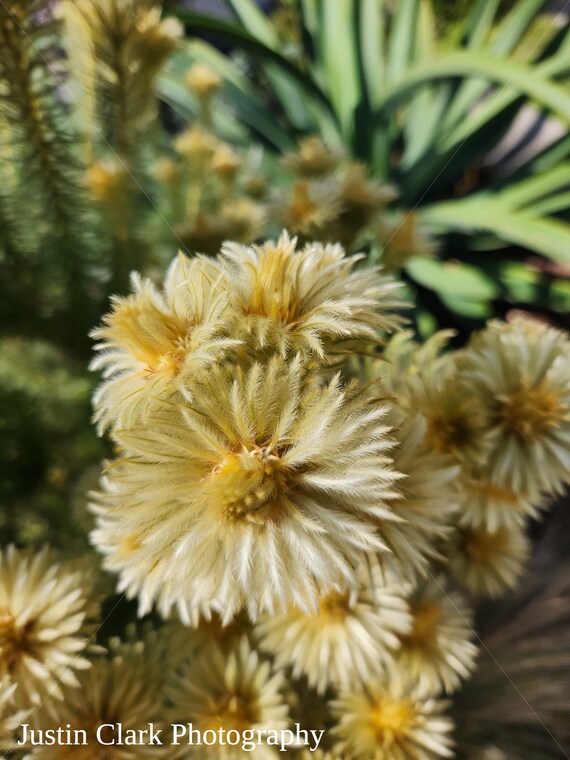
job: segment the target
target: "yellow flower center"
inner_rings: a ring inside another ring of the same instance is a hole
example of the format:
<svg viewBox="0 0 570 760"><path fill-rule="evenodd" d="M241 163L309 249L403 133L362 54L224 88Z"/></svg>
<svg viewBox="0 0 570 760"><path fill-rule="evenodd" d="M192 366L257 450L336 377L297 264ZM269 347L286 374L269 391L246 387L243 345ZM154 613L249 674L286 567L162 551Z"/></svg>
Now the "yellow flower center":
<svg viewBox="0 0 570 760"><path fill-rule="evenodd" d="M282 465L279 452L270 446L264 447L255 446L249 450L245 448L239 453L229 453L211 472L207 488L213 502L220 505L224 517L234 521L264 522L269 519L278 519L282 497L288 486L290 474Z"/></svg>
<svg viewBox="0 0 570 760"><path fill-rule="evenodd" d="M342 621L351 614L350 599L349 593L332 592L321 598L319 605L319 617L326 617L338 621Z"/></svg>
<svg viewBox="0 0 570 760"><path fill-rule="evenodd" d="M425 438L425 443L427 447L439 453L448 454L461 449L471 444L474 432L471 421L467 415L459 409L455 415L433 414L429 416Z"/></svg>
<svg viewBox="0 0 570 760"><path fill-rule="evenodd" d="M528 442L557 425L563 415L558 392L539 387L534 388L522 387L510 394L499 397L496 415L496 422L523 442Z"/></svg>
<svg viewBox="0 0 570 760"><path fill-rule="evenodd" d="M467 556L473 561L486 563L504 552L509 540L509 535L507 530L503 528L493 532L471 530L467 529L462 532L462 536L461 545Z"/></svg>
<svg viewBox="0 0 570 760"><path fill-rule="evenodd" d="M145 365L148 375L157 372L173 376L178 373L189 351L194 324L190 319L183 320L163 313L147 301L143 306L131 300L127 300L116 307L106 331L108 337L125 347L135 359Z"/></svg>
<svg viewBox="0 0 570 760"><path fill-rule="evenodd" d="M0 674L5 673L12 674L16 669L23 655L28 654L32 654L29 638L34 625L34 621L29 621L22 627L16 625L15 619L13 615L8 609L0 610Z"/></svg>
<svg viewBox="0 0 570 760"><path fill-rule="evenodd" d="M394 701L386 698L377 703L372 712L372 721L378 740L381 744L388 745L397 742L408 734L413 720L414 712L412 704L408 700L398 701Z"/></svg>
<svg viewBox="0 0 570 760"><path fill-rule="evenodd" d="M416 648L424 648L433 644L436 637L436 633L441 619L441 609L440 605L434 602L424 602L412 606L412 610L413 620L412 629L409 634L402 636L402 641L404 646Z"/></svg>

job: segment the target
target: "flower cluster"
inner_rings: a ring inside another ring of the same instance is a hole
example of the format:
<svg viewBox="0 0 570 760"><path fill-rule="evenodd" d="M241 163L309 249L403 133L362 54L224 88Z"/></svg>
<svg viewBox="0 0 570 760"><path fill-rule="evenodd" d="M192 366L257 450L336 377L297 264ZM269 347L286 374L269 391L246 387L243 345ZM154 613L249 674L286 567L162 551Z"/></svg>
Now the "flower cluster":
<svg viewBox="0 0 570 760"><path fill-rule="evenodd" d="M500 596L517 583L529 551L525 524L568 479L570 396L567 384L570 342L564 333L526 319L492 323L459 351L446 350L450 335L440 332L419 347L404 329L404 304L394 280L336 244L301 243L284 232L278 240L251 247L225 243L217 257L175 257L161 285L133 273L131 295L115 297L102 325L93 332L102 380L94 396L96 424L113 439L114 453L90 502L97 521L90 538L127 598L137 598L140 616L156 610L166 621L157 629L129 629L123 640L111 639L105 648L93 645L98 611L89 574L81 566L56 564L47 550L33 556L12 547L0 555L0 746L11 749L20 722L44 732L69 723L89 736L86 746L31 746L29 758L89 758L99 724L121 723L125 731L190 723L198 734L221 739L194 747L107 746L109 760L137 757L239 759L244 749L235 737L246 737L253 759L276 760L281 750L267 738L278 732L293 757L317 756L327 760L433 760L454 756L453 720L448 708L479 663L472 604L477 596ZM330 169L320 145L308 143L288 164L309 181ZM204 104L217 84L195 73L190 86L203 88ZM323 739L314 753L295 738L312 731Z"/></svg>

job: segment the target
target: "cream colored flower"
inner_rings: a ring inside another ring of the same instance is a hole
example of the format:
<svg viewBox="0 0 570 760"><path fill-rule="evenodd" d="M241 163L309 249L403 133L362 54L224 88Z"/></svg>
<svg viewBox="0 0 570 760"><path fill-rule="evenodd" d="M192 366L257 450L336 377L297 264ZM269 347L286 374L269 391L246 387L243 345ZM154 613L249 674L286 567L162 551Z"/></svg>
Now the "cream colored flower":
<svg viewBox="0 0 570 760"><path fill-rule="evenodd" d="M48 697L55 699L63 699L63 687L74 687L78 685L78 673L89 667L89 662L83 655L90 642L99 610L97 605L89 599L90 583L82 572L71 567L53 563L46 547L33 555L10 546L0 553L0 680L8 676L17 686L12 697L16 710L40 703Z"/></svg>
<svg viewBox="0 0 570 760"><path fill-rule="evenodd" d="M391 452L396 470L406 476L398 482L398 495L390 504L397 521L385 525L382 532L384 541L391 550L391 555L381 555L380 559L403 579L412 579L418 575L424 575L430 560L439 556L436 544L447 538L450 531L450 523L460 504L461 495L457 487L458 469L450 457L431 450L425 444L427 423L422 414L405 413L396 406L392 406L388 418L396 444Z"/></svg>
<svg viewBox="0 0 570 760"><path fill-rule="evenodd" d="M396 215L386 218L382 218L378 224L377 239L382 252L381 257L382 265L389 271L397 271L403 268L412 257L419 256L431 256L437 251L438 245L432 236L422 227L421 218L418 214L410 211L404 211Z"/></svg>
<svg viewBox="0 0 570 760"><path fill-rule="evenodd" d="M293 608L280 615L266 615L258 622L257 631L261 639L261 647L275 656L276 666L282 668L291 666L294 679L306 674L309 684L322 695L329 685L347 689L380 674L383 665L390 661L399 645L398 636L410 631L410 621L407 606L397 584L383 581L379 568L362 567L358 587L342 593L333 592L320 599L317 613L312 615Z"/></svg>
<svg viewBox="0 0 570 760"><path fill-rule="evenodd" d="M448 546L449 566L450 572L457 582L474 594L492 597L499 597L515 586L521 575L530 551L529 543L524 532L524 527L520 525L513 525L492 531L480 527L466 526L458 528L456 537Z"/></svg>
<svg viewBox="0 0 570 760"><path fill-rule="evenodd" d="M342 209L337 183L330 180L318 180L298 179L290 187L276 192L269 207L270 216L279 227L285 228L307 240L331 239L328 235L328 229L333 221L338 215Z"/></svg>
<svg viewBox="0 0 570 760"><path fill-rule="evenodd" d="M282 160L282 165L301 178L322 178L330 174L338 167L343 155L341 151L329 149L323 142L319 136L315 135L307 137L300 141L296 150L285 154Z"/></svg>
<svg viewBox="0 0 570 760"><path fill-rule="evenodd" d="M285 684L283 674L272 671L269 661L261 658L244 637L236 647L227 653L213 645L201 657L190 660L174 678L167 692L172 706L170 711L172 722L192 723L192 727L203 734L208 731L218 734L221 728L226 733L237 730L243 737L243 732L249 730L260 731L284 729L288 727L288 709L281 691ZM237 760L245 755L240 743L234 746L217 741L211 747L205 744L192 746L192 757L198 760L211 758L227 760ZM280 757L279 749L262 743L247 753L254 760L270 760Z"/></svg>
<svg viewBox="0 0 570 760"><path fill-rule="evenodd" d="M442 757L452 757L450 733L453 727L452 720L443 714L447 704L424 694L400 679L385 679L381 681L374 681L358 692L342 692L337 699L330 704L339 724L332 731L340 739L335 749L341 757L357 760L431 760Z"/></svg>
<svg viewBox="0 0 570 760"><path fill-rule="evenodd" d="M436 696L443 691L450 695L474 669L477 649L472 640L474 636L472 614L459 594L446 591L443 580L434 580L421 585L409 601L412 618L412 630L400 636L401 646L397 655L396 666L428 694Z"/></svg>
<svg viewBox="0 0 570 760"><path fill-rule="evenodd" d="M388 521L393 517L386 503L393 495L393 484L398 478L385 457L391 446L384 423L385 409L352 388L342 389L337 376L324 386L305 374L299 360L287 363L277 357L266 365L254 364L249 371L214 366L193 388L193 400L182 411L149 419L147 427L115 433L126 455L109 467L102 492L94 499L99 524L92 537L95 544L106 556L105 567L120 574L120 589L139 597L141 614L149 610L156 600L164 616L175 604L187 620L190 608L215 603L227 621L245 605L253 618L262 610L286 609L289 603L301 608L314 608L320 596L353 582L362 552L382 549L382 535L371 527L371 518Z"/></svg>
<svg viewBox="0 0 570 760"><path fill-rule="evenodd" d="M218 91L222 83L220 76L209 67L203 64L194 64L187 72L184 78L186 84L199 98L206 99L210 98L214 93Z"/></svg>
<svg viewBox="0 0 570 760"><path fill-rule="evenodd" d="M300 250L296 248L296 240L285 233L277 241L247 248L229 243L221 250L228 274L236 292L237 328L257 350L275 349L284 355L299 351L318 354L323 359L326 355L370 348L379 342L379 330L390 331L402 324L396 310L403 305L398 296L399 287L392 279L383 277L376 268L355 269L360 257L346 257L342 248L336 245L310 244Z"/></svg>
<svg viewBox="0 0 570 760"><path fill-rule="evenodd" d="M159 652L145 641L136 642L112 640L110 657L95 660L89 670L80 675L80 688L72 690L66 689L62 702L48 703L34 718L33 727L43 730L52 730L70 725L72 729L86 731L87 744L43 746L33 747L27 756L32 760L133 760L140 758L159 758L171 756L171 749L168 745L160 746L146 743L141 745L111 744L102 745L97 739L97 731L100 726L99 738L106 743L118 739L117 726L121 726L124 738L128 731L148 729L151 722L155 729L162 729L165 735L165 711ZM104 724L113 724L113 728Z"/></svg>
<svg viewBox="0 0 570 760"><path fill-rule="evenodd" d="M149 280L132 275L133 294L127 297L115 297L111 312L104 318L102 326L93 331L92 335L98 342L95 347L99 354L92 362L91 369L103 369L103 381L94 395L95 417L101 433L111 425L127 427L144 422L148 415L178 394L180 378L220 358L236 341L225 337L224 330L230 311L230 296L223 272L216 263L203 257L190 260L179 254L167 271L161 292Z"/></svg>
<svg viewBox="0 0 570 760"><path fill-rule="evenodd" d="M491 432L492 443L487 459L492 483L535 501L541 491L552 493L559 490L570 478L570 341L566 334L540 323L519 317L511 323L493 322L473 338L462 359L461 370L470 394L476 397L488 416L488 427Z"/></svg>

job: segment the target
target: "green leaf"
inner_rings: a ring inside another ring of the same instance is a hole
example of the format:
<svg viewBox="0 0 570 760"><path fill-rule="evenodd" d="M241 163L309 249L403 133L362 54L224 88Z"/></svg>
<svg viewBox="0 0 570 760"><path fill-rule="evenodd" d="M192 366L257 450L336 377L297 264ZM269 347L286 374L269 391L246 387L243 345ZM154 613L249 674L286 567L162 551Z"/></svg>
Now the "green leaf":
<svg viewBox="0 0 570 760"><path fill-rule="evenodd" d="M324 2L320 5L321 21L321 31L319 43L324 74L326 78L328 92L345 135L350 140L353 134L355 109L362 97L358 72L358 61L356 49L357 32L354 0L335 0L335 2Z"/></svg>
<svg viewBox="0 0 570 760"><path fill-rule="evenodd" d="M259 40L269 48L276 50L279 46L279 38L274 26L258 7L256 3L251 0L227 0L229 5L236 15L245 29L254 37Z"/></svg>
<svg viewBox="0 0 570 760"><path fill-rule="evenodd" d="M520 63L497 58L486 54L469 51L461 51L447 54L439 60L409 72L392 88L383 107L390 112L412 95L418 87L424 87L436 81L461 77L478 77L514 90L525 95L540 105L549 109L565 123L570 125L570 95L567 90L541 75L536 68ZM570 70L570 58L564 65L565 70Z"/></svg>
<svg viewBox="0 0 570 760"><path fill-rule="evenodd" d="M391 83L399 80L413 58L414 45L416 40L416 24L418 16L418 0L399 0L388 44L387 71L387 78Z"/></svg>
<svg viewBox="0 0 570 760"><path fill-rule="evenodd" d="M570 163L566 163L540 175L526 179L504 189L500 192L500 205L514 210L521 209L542 199L570 186ZM532 213L536 210L532 207L527 210Z"/></svg>
<svg viewBox="0 0 570 760"><path fill-rule="evenodd" d="M570 264L570 226L555 219L543 218L536 218L527 212L514 212L502 206L499 199L453 201L435 204L421 209L421 216L424 223L439 231L458 230L470 233L480 231L492 232L500 239L536 252L565 265Z"/></svg>
<svg viewBox="0 0 570 760"><path fill-rule="evenodd" d="M411 259L406 268L409 275L417 282L441 294L473 300L489 300L495 298L499 292L499 288L492 278L486 275L479 269L461 262L449 261L442 261L436 258L416 257Z"/></svg>
<svg viewBox="0 0 570 760"><path fill-rule="evenodd" d="M362 0L356 5L359 16L359 50L364 81L369 104L372 108L376 108L380 105L381 101L385 76L385 63L384 59L386 30L383 4L376 0Z"/></svg>
<svg viewBox="0 0 570 760"><path fill-rule="evenodd" d="M479 48L485 40L491 28L500 4L500 0L478 0L475 5L468 20L467 33L467 47L474 49Z"/></svg>

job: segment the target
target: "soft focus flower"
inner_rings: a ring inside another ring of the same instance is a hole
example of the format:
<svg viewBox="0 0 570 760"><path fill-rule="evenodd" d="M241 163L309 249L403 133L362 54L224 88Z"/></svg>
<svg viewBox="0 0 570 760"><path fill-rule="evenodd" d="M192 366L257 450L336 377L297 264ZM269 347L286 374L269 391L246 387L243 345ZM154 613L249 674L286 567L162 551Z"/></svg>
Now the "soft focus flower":
<svg viewBox="0 0 570 760"><path fill-rule="evenodd" d="M228 276L236 291L237 330L262 351L273 347L283 355L299 351L315 353L321 357L332 354L366 349L377 344L379 339L378 330L391 331L402 323L395 310L403 305L397 296L398 285L374 268L355 269L360 257L346 257L341 246L313 244L297 250L295 238L290 238L284 233L278 241L248 248L232 244L225 245L222 250Z"/></svg>
<svg viewBox="0 0 570 760"><path fill-rule="evenodd" d="M473 338L462 359L461 369L470 394L475 396L487 415L492 442L488 457L491 480L495 485L535 498L541 490L548 492L558 491L570 476L570 341L566 334L540 323L519 317L511 323L494 321Z"/></svg>
<svg viewBox="0 0 570 760"><path fill-rule="evenodd" d="M330 225L340 211L341 207L338 188L335 183L327 180L296 180L291 186L286 189L277 192L270 207L270 215L280 227L288 229L295 234L302 235L304 239L320 239L325 235L327 239L331 239L327 234Z"/></svg>
<svg viewBox="0 0 570 760"><path fill-rule="evenodd" d="M396 663L396 667L408 676L412 682L419 685L425 692L437 696L443 689L448 695L460 686L462 680L466 679L474 668L477 649L473 643L472 614L459 594L446 591L443 580L434 581L422 584L409 601L412 618L412 626L410 631L400 636L402 646L398 652Z"/></svg>
<svg viewBox="0 0 570 760"><path fill-rule="evenodd" d="M398 478L385 455L392 446L384 423L385 409L352 388L342 388L338 377L323 385L306 376L298 359L288 363L277 357L266 365L255 364L248 370L213 367L193 388L192 402L182 410L149 419L147 427L115 433L125 455L108 469L103 492L96 497L95 508L100 517L92 541L107 556L105 567L121 574L120 589L139 596L141 613L149 610L156 599L164 615L175 603L186 618L189 608L216 603L227 621L245 604L253 618L261 610L285 609L290 603L301 608L314 608L320 597L353 581L362 552L382 549L382 535L371 527L371 519L391 521L392 514L386 503L393 495L393 484Z"/></svg>
<svg viewBox="0 0 570 760"><path fill-rule="evenodd" d="M498 597L515 586L523 570L530 551L529 543L524 532L524 527L519 524L490 531L480 527L466 526L458 527L456 537L448 546L449 566L450 572L457 582L474 594L493 597Z"/></svg>
<svg viewBox="0 0 570 760"><path fill-rule="evenodd" d="M172 721L191 722L194 729L201 732L212 731L218 733L220 729L242 733L247 730L279 730L288 727L288 709L281 691L284 686L283 674L272 672L270 662L261 658L244 637L236 647L227 653L213 645L200 657L188 661L174 678L168 690L171 705ZM245 756L240 744L236 746L222 745L217 742L210 746L204 745L192 747L192 757L236 760ZM269 760L279 757L279 749L262 744L247 753L254 760Z"/></svg>
<svg viewBox="0 0 570 760"><path fill-rule="evenodd" d="M121 202L121 196L124 195L126 187L130 180L127 168L120 160L106 159L91 163L86 170L85 179L85 183L89 191L96 201L109 204Z"/></svg>
<svg viewBox="0 0 570 760"><path fill-rule="evenodd" d="M0 680L8 676L17 686L12 697L16 710L40 703L48 696L54 699L63 699L63 687L78 686L77 673L89 667L89 661L82 656L90 641L98 614L98 605L89 600L90 585L81 571L53 563L46 547L33 555L10 546L0 553Z"/></svg>
<svg viewBox="0 0 570 760"><path fill-rule="evenodd" d="M426 256L433 255L437 250L437 243L429 233L422 227L419 215L410 211L405 211L389 218L382 217L378 226L377 240L382 252L381 257L382 264L388 271L396 271L402 269L410 259L416 256Z"/></svg>
<svg viewBox="0 0 570 760"><path fill-rule="evenodd" d="M194 165L200 168L204 168L211 160L217 149L219 149L220 144L219 140L212 135L212 133L199 126L192 126L187 129L175 137L173 144L176 151L182 156L187 159Z"/></svg>
<svg viewBox="0 0 570 760"><path fill-rule="evenodd" d="M70 725L72 729L84 729L87 735L87 744L43 746L34 746L28 756L32 760L93 760L98 757L107 760L134 760L140 758L158 758L170 756L170 747L156 745L100 744L97 739L97 729L105 724L112 724L116 728L102 727L100 735L103 741L110 742L117 738L116 726L121 725L124 737L128 731L147 729L152 722L156 730L164 727L164 702L160 663L159 649L154 650L146 641L131 641L121 642L115 639L111 643L111 653L109 657L95 660L89 670L80 675L80 688L71 691L66 688L62 702L46 704L33 720L33 727L43 730L51 730Z"/></svg>
<svg viewBox="0 0 570 760"><path fill-rule="evenodd" d="M355 760L433 760L440 757L452 757L450 734L453 726L451 719L442 713L448 704L426 695L416 688L399 679L375 680L361 690L353 692L343 692L330 704L339 724L332 730L340 740L334 749L343 757L349 757Z"/></svg>
<svg viewBox="0 0 570 760"><path fill-rule="evenodd" d="M421 414L406 414L394 405L390 410L388 422L391 426L391 434L396 443L391 453L395 469L405 476L398 482L397 495L390 505L396 520L383 526L383 539L392 552L389 556L381 555L380 559L391 567L398 575L409 579L415 575L424 574L429 561L438 555L437 543L448 536L450 529L449 524L458 507L461 497L456 485L458 470L449 457L430 450L425 444L427 422Z"/></svg>
<svg viewBox="0 0 570 760"><path fill-rule="evenodd" d="M132 276L133 294L127 297L115 297L111 312L104 318L102 326L93 331L92 336L99 341L95 347L100 353L92 362L91 369L103 369L103 381L94 396L95 416L101 432L111 424L128 427L141 422L161 403L168 403L178 390L180 377L214 361L236 342L225 337L223 331L230 307L230 298L221 268L213 261L200 257L190 260L180 254L169 267L161 292L147 279L141 279L137 273Z"/></svg>
<svg viewBox="0 0 570 760"><path fill-rule="evenodd" d="M335 170L343 156L342 151L329 149L318 135L307 137L300 141L296 150L285 154L282 160L282 164L296 175L303 178L324 178Z"/></svg>
<svg viewBox="0 0 570 760"><path fill-rule="evenodd" d="M329 685L347 689L380 674L382 666L393 657L394 651L399 645L398 635L410 632L410 619L406 604L398 587L392 583L384 583L378 567L371 569L363 566L359 576L360 586L342 593L333 592L320 599L317 614L309 614L293 608L280 615L266 615L259 621L257 630L261 638L261 647L274 655L277 668L292 666L294 679L306 674L309 685L322 694Z"/></svg>
<svg viewBox="0 0 570 760"><path fill-rule="evenodd" d="M187 72L184 79L188 87L201 99L207 99L220 89L222 82L220 76L209 67L204 64L194 64Z"/></svg>

